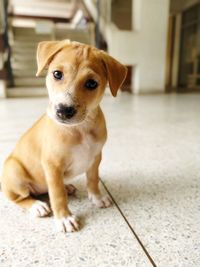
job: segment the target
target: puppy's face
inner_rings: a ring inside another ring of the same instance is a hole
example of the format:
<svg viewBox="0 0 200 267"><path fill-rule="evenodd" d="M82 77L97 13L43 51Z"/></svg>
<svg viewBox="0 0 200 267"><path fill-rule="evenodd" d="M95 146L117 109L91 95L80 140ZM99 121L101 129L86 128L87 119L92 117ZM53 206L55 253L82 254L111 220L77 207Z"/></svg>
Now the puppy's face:
<svg viewBox="0 0 200 267"><path fill-rule="evenodd" d="M55 55L49 66L46 82L50 100L48 112L51 117L62 123L76 124L83 121L91 111L97 107L103 95L107 81L106 75L106 71L100 56L92 50L89 46L78 45L65 48Z"/></svg>
<svg viewBox="0 0 200 267"><path fill-rule="evenodd" d="M41 55L43 58L43 66L40 62L40 51L38 51L38 71L41 64L41 68L48 66L48 72L46 78L46 83L50 101L48 109L48 114L50 117L58 122L65 124L77 124L83 122L95 109L99 104L102 98L107 82L113 87L113 95L116 95L118 89L124 79L126 74L126 70L124 66L103 52L100 51L93 47L74 42L65 43L62 47L61 42L42 42L44 49L44 43L48 44L53 43L54 54L49 57L49 48L45 60L45 55ZM110 69L116 69L120 67L123 74L123 80L121 77L115 86L110 80L117 80L117 77L111 79L109 75L117 75L117 73L110 74L109 71L114 72ZM38 47L38 50L42 49Z"/></svg>

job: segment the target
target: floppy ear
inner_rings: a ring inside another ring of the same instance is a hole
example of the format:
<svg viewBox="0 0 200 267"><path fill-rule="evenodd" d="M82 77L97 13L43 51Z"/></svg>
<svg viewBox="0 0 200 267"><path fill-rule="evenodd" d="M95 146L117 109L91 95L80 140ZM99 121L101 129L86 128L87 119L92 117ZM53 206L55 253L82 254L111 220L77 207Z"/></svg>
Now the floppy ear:
<svg viewBox="0 0 200 267"><path fill-rule="evenodd" d="M44 41L39 43L37 49L37 64L38 68L37 71L36 76L39 76L44 69L48 66L54 55L58 52L64 47L69 44L70 44L70 40L66 39L67 40L59 41Z"/></svg>
<svg viewBox="0 0 200 267"><path fill-rule="evenodd" d="M120 87L123 83L126 77L127 73L127 68L122 64L116 60L114 58L103 52L103 60L106 67L107 75L110 88L111 92L114 97L117 95L117 92Z"/></svg>

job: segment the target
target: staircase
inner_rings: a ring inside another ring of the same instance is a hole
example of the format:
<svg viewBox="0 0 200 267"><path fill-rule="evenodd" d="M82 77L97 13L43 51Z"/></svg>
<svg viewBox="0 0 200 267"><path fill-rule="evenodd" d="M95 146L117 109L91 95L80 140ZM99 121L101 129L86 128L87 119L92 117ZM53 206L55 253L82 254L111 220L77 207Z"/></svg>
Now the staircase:
<svg viewBox="0 0 200 267"><path fill-rule="evenodd" d="M12 8L18 13L11 16L9 27L9 42L11 50L11 65L13 80L13 84L11 88L8 88L7 93L8 96L31 96L46 95L45 84L45 77L35 77L37 69L36 58L36 51L38 43L42 41L53 40L71 39L72 40L89 44L94 45L94 23L85 20L85 14L77 6L77 11L71 12L72 17L68 23L67 18L63 18L65 12L62 12L60 18L50 17L48 15L48 4L46 5L45 16L39 18L32 16L22 16L18 12L25 10L22 8L20 9L15 0L11 0L16 5L17 9ZM24 4L30 14L30 8L28 9L28 4L27 0L26 3L21 0L20 2ZM50 12L52 14L52 4L57 1L50 0L51 7ZM63 5L65 1L61 0L61 4ZM45 2L47 0L42 0L39 2ZM40 11L40 17L42 14L40 9ZM59 5L59 0L56 4ZM31 4L34 1L30 1Z"/></svg>

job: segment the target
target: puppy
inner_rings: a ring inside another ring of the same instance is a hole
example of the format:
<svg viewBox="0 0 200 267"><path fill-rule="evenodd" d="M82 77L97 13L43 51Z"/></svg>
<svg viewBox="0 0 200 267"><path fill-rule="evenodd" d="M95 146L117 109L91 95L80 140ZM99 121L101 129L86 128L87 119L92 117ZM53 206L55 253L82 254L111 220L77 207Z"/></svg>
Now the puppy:
<svg viewBox="0 0 200 267"><path fill-rule="evenodd" d="M51 207L59 230L66 232L71 232L79 229L79 224L76 218L69 209L67 203L67 196L64 183L68 183L70 179L82 173L86 173L87 181L87 187L89 199L98 207L107 207L111 204L111 200L106 196L102 196L99 189L99 175L98 170L101 159L101 152L107 136L105 120L99 104L103 96L108 81L112 96L116 96L119 88L125 79L127 71L126 67L107 54L91 46L67 40L62 41L46 41L39 43L37 51L37 58L38 70L36 75L39 76L44 69L49 69L46 78L46 82L49 98L49 102L46 113L21 137L13 151L4 164L1 182L2 190L8 198L23 208L28 209L35 215L42 217L50 214L50 208L46 203L36 199L37 195L48 192L50 199Z"/></svg>

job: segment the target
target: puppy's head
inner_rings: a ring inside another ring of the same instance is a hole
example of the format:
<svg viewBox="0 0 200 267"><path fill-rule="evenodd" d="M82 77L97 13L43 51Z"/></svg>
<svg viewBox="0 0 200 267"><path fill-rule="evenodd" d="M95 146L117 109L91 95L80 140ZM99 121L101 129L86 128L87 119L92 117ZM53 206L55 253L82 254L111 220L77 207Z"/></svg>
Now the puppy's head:
<svg viewBox="0 0 200 267"><path fill-rule="evenodd" d="M67 40L61 41L47 41L39 43L37 51L37 56L38 70L36 75L39 76L44 69L48 69L46 81L50 101L48 109L49 116L60 123L71 124L77 124L85 120L90 113L98 106L102 98L107 82L109 82L110 89L113 96L116 96L119 88L125 79L127 71L126 67L107 54L91 46Z"/></svg>

